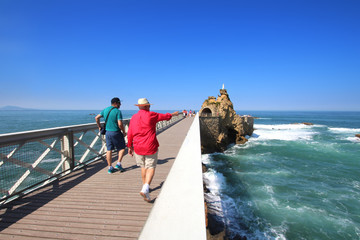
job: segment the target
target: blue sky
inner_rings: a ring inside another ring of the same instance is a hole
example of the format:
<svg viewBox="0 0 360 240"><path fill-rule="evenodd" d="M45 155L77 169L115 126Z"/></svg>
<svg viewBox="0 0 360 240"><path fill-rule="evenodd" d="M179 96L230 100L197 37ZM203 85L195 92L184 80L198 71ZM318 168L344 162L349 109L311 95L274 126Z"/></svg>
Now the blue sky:
<svg viewBox="0 0 360 240"><path fill-rule="evenodd" d="M107 106L112 97L117 96L123 100L122 109L133 110L138 98L145 97L153 104L152 109L199 109L207 96L216 96L224 83L236 110L360 110L360 0L285 0L232 1L226 0L116 0L110 1L50 0L0 0L0 107L8 105L42 109L101 109Z"/></svg>

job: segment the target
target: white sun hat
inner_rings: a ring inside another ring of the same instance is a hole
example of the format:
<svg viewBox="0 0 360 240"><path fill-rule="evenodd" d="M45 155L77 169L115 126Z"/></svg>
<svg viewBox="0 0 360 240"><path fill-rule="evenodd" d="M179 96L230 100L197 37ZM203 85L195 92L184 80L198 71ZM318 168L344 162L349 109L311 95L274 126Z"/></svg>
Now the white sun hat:
<svg viewBox="0 0 360 240"><path fill-rule="evenodd" d="M138 100L138 104L135 104L135 106L140 106L153 105L151 104L150 104L148 100L145 98L141 98L139 99Z"/></svg>

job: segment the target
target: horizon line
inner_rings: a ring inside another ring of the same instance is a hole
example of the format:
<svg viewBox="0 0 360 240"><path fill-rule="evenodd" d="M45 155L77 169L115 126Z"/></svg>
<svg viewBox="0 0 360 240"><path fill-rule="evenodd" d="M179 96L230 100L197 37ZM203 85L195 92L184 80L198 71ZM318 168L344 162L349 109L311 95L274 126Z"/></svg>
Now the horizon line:
<svg viewBox="0 0 360 240"><path fill-rule="evenodd" d="M360 112L360 110L348 110L330 109L324 110L298 109L294 110L284 109L270 109L272 110L264 109L233 109L237 112L238 111L252 111L273 112ZM4 109L0 108L0 111L100 111L103 109L34 109L30 108L12 109ZM153 109L150 111L168 111L166 110L173 111L181 111L183 110L173 109ZM125 111L138 111L138 109L120 109L118 110ZM201 110L199 109L184 109L187 110L194 110L197 112Z"/></svg>

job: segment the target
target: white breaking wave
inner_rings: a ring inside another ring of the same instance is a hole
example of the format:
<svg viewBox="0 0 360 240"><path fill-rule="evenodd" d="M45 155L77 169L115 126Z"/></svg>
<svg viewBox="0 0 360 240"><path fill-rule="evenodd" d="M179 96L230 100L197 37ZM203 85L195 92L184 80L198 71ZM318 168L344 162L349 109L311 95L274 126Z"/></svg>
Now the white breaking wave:
<svg viewBox="0 0 360 240"><path fill-rule="evenodd" d="M203 154L202 157L202 163L206 165L206 164L210 164L211 160L210 159L210 155L208 154Z"/></svg>
<svg viewBox="0 0 360 240"><path fill-rule="evenodd" d="M205 199L208 204L208 209L209 213L212 213L222 218L224 217L222 206L222 201L220 197L220 192L223 187L224 189L226 184L224 176L220 173L219 173L212 169L208 169L208 171L204 173L203 174L203 180L207 188L210 192L204 194ZM205 164L209 164L211 163L211 159L210 155L202 155L202 162Z"/></svg>
<svg viewBox="0 0 360 240"><path fill-rule="evenodd" d="M229 230L230 238L235 237L237 233L241 236L246 236L250 240L266 240L273 239L284 240L286 239L285 234L288 230L286 224L284 227L283 225L274 227L270 226L266 227L264 231L256 229L252 233L246 226L243 230L239 223L240 219L251 224L255 218L252 212L247 208L239 207L239 203L234 199L226 195L221 193L221 190L229 188L229 187L223 174L218 172L213 169L208 169L208 171L203 174L204 183L205 183L210 192L204 194L206 202L208 203L208 211L215 214L220 217ZM214 164L211 158L211 155L204 154L201 161L205 164ZM270 195L274 194L273 186L266 186L267 191ZM271 198L272 203L278 205L275 199ZM247 203L251 205L251 202Z"/></svg>
<svg viewBox="0 0 360 240"><path fill-rule="evenodd" d="M272 125L260 124L256 124L255 123L254 128L259 129L267 129L271 130L275 129L280 130L286 130L303 129L310 129L314 126L312 126L301 124L282 124Z"/></svg>
<svg viewBox="0 0 360 240"><path fill-rule="evenodd" d="M314 130L314 126L310 126L302 124L285 124L271 125L259 124L255 124L254 128L256 129L251 139L252 140L282 140L286 141L307 140L311 140L315 134L318 134Z"/></svg>
<svg viewBox="0 0 360 240"><path fill-rule="evenodd" d="M219 173L212 169L211 169L204 173L204 181L207 187L212 194L215 195L219 196L220 194L220 190L225 187L226 183L225 183L226 181L224 177L221 173Z"/></svg>
<svg viewBox="0 0 360 240"><path fill-rule="evenodd" d="M358 143L360 142L360 138L356 137L355 134L359 134L360 133L360 129L358 128L329 128L329 131L333 133L334 134L342 136L342 138L340 139L353 142Z"/></svg>
<svg viewBox="0 0 360 240"><path fill-rule="evenodd" d="M330 131L337 133L360 133L360 128L329 128Z"/></svg>
<svg viewBox="0 0 360 240"><path fill-rule="evenodd" d="M360 142L360 138L356 137L348 137L344 139L352 142L359 143Z"/></svg>

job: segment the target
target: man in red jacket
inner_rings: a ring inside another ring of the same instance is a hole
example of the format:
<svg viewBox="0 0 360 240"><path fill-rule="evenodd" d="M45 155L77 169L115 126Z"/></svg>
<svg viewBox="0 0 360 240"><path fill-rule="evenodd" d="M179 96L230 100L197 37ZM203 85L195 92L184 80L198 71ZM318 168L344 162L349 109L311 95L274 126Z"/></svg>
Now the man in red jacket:
<svg viewBox="0 0 360 240"><path fill-rule="evenodd" d="M178 112L162 114L150 111L150 104L146 98L141 98L135 106L139 107L139 112L133 115L130 121L129 128L127 133L128 141L127 147L131 156L135 155L137 165L141 167L141 174L143 185L140 195L144 198L145 201L150 202L151 200L149 193L149 187L153 178L158 158L158 150L159 144L156 135L156 125L158 121L169 120L174 116L178 116Z"/></svg>

